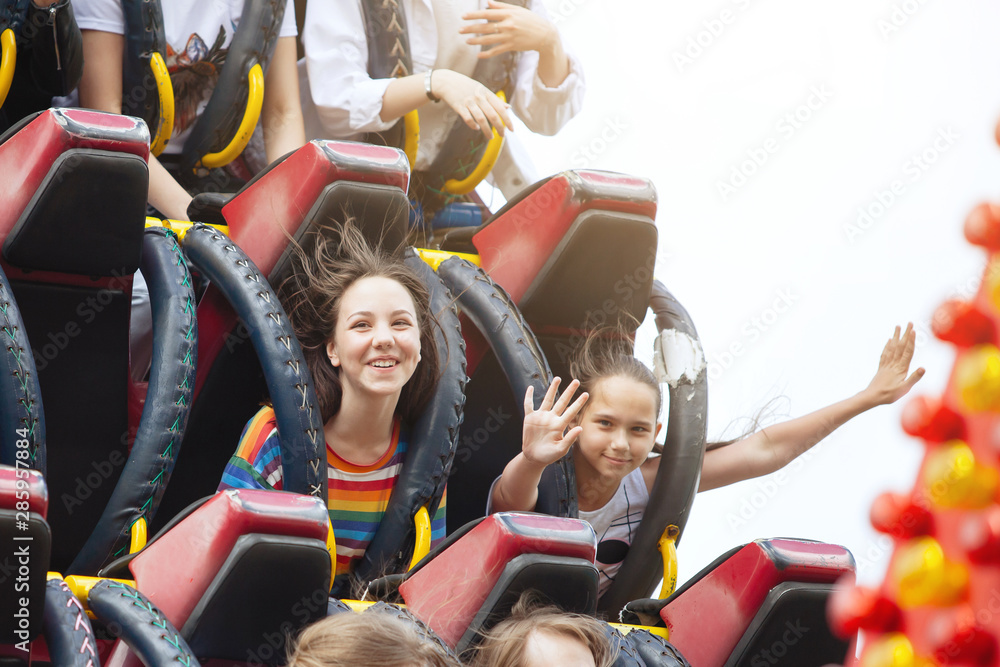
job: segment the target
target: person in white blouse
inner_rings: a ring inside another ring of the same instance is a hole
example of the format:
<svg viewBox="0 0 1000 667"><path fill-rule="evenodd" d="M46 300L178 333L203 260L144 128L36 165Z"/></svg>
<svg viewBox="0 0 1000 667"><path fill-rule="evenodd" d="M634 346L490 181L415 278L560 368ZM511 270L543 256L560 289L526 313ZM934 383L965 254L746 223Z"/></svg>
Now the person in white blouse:
<svg viewBox="0 0 1000 667"><path fill-rule="evenodd" d="M369 76L368 49L361 0L331 0L308 3L302 38L306 55L299 67L307 138L361 140L367 132L384 132L409 111L420 108L420 143L414 170L428 169L457 118L490 138L493 129L502 134L511 127L510 111L514 112L532 132L553 135L581 108L585 85L580 63L566 52L558 31L547 17L541 0L531 0L527 8L492 0L401 0L406 17L413 73L399 78L374 79ZM479 60L519 51L512 98L509 106L471 76ZM524 186L506 148L494 170L494 182L508 197ZM428 104L439 99L444 104Z"/></svg>

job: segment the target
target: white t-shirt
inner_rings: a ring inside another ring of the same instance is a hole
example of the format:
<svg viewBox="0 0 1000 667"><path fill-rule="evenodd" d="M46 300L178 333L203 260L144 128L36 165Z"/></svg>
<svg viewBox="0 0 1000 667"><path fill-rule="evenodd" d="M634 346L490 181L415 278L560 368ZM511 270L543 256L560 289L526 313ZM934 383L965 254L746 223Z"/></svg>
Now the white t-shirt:
<svg viewBox="0 0 1000 667"><path fill-rule="evenodd" d="M319 138L357 140L367 133L387 130L394 122L383 122L380 117L383 95L391 79L371 79L368 74L368 48L360 0L316 0L308 3L302 38L307 56L300 63L300 84L307 139ZM461 17L464 13L487 8L487 0L402 0L407 23L414 74L433 68L450 69L471 77L478 62L479 46L465 44L468 37L457 32L466 23ZM532 132L553 135L582 108L585 85L582 69L577 59L570 54L570 73L557 88L548 88L537 75L538 52L528 51L520 53L511 108ZM420 109L420 141L415 169L423 170L429 167L458 117L445 103L423 105ZM494 170L494 180L508 198L529 183L517 182L509 148L505 148ZM541 0L531 0L529 9L546 17Z"/></svg>
<svg viewBox="0 0 1000 667"><path fill-rule="evenodd" d="M613 581L630 548L633 539L649 501L649 494L640 468L636 468L623 479L611 500L602 508L592 511L578 511L579 518L588 521L594 529L598 539L597 556L597 566L600 574L599 594L603 595Z"/></svg>
<svg viewBox="0 0 1000 667"><path fill-rule="evenodd" d="M170 72L175 98L175 123L172 137L164 153L180 153L195 120L207 104L240 20L244 4L243 0L164 0L161 2L167 46L167 66ZM124 17L120 0L72 0L79 29L124 34ZM296 36L294 8L289 1L279 33L279 37Z"/></svg>

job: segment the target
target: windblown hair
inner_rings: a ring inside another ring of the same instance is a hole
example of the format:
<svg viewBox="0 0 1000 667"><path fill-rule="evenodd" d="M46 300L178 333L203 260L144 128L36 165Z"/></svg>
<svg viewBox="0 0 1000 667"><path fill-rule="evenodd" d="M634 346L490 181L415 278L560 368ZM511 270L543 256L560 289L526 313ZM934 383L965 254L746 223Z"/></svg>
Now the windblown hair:
<svg viewBox="0 0 1000 667"><path fill-rule="evenodd" d="M433 333L438 323L430 309L430 295L418 275L404 263L398 252L391 254L370 246L352 220L348 219L338 230L327 229L332 239L318 232L310 240L312 248L306 251L297 243L290 244L295 254L292 273L280 286L279 294L302 349L314 381L324 423L339 412L342 396L340 370L332 365L326 353L326 345L333 337L344 293L355 283L363 278L382 277L396 281L408 291L414 302L420 334L421 358L412 377L403 387L396 411L405 422L412 423L420 416L432 395L439 378L439 357Z"/></svg>
<svg viewBox="0 0 1000 667"><path fill-rule="evenodd" d="M570 361L570 376L580 381L580 390L593 394L598 383L604 379L614 377L623 377L648 386L656 394L656 414L654 419L658 419L662 403L662 396L659 384L652 372L647 366L633 356L631 342L624 324L617 326L591 330Z"/></svg>
<svg viewBox="0 0 1000 667"><path fill-rule="evenodd" d="M591 652L596 667L610 667L617 657L604 626L594 618L580 614L568 613L554 606L543 606L530 592L522 596L513 609L510 618L501 622L488 632L478 647L471 663L471 667L522 667L526 665L525 648L530 638L537 633L567 637L583 644Z"/></svg>
<svg viewBox="0 0 1000 667"><path fill-rule="evenodd" d="M415 623L408 623L391 614L370 612L360 613L343 612L325 618L305 628L299 635L286 667L382 667L386 665L406 665L416 667L461 667L459 662L439 647L432 639L421 636Z"/></svg>

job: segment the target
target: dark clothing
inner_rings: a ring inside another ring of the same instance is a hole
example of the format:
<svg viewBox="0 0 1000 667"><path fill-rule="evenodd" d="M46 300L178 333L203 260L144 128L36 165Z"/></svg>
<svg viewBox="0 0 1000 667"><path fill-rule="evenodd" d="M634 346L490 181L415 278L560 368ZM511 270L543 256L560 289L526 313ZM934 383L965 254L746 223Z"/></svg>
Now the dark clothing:
<svg viewBox="0 0 1000 667"><path fill-rule="evenodd" d="M15 71L11 88L0 111L0 134L21 119L35 112L49 108L52 97L68 95L79 84L83 68L82 37L75 20L70 0L61 0L45 8L39 8L30 0L0 0L0 29L9 27L15 30L17 50Z"/></svg>

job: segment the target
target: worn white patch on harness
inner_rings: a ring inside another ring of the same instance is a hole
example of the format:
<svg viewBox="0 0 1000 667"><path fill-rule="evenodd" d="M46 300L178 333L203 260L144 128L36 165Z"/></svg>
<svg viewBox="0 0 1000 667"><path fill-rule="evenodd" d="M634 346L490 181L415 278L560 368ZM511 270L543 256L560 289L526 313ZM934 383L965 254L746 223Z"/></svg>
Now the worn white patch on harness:
<svg viewBox="0 0 1000 667"><path fill-rule="evenodd" d="M658 381L662 383L668 383L672 388L676 388L681 381L685 380L690 383L694 382L705 368L706 364L703 351L699 341L683 333L673 329L669 329L660 333L654 343L654 371Z"/></svg>

